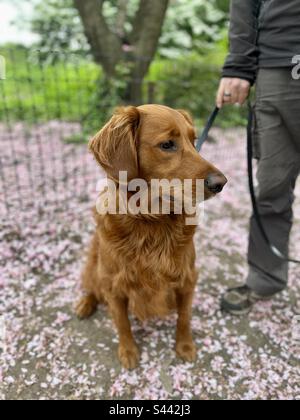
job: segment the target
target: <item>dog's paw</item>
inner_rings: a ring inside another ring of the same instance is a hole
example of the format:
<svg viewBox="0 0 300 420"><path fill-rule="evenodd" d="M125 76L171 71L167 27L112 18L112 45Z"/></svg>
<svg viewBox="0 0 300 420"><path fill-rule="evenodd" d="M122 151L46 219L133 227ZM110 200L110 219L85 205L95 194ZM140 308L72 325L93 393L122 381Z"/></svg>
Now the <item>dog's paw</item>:
<svg viewBox="0 0 300 420"><path fill-rule="evenodd" d="M76 305L75 308L75 312L79 319L85 319L90 317L96 311L97 307L97 302L94 296L92 295L87 295L82 297Z"/></svg>
<svg viewBox="0 0 300 420"><path fill-rule="evenodd" d="M177 356L187 362L193 362L196 360L197 356L197 351L196 346L193 341L189 342L178 342L176 345L176 350Z"/></svg>
<svg viewBox="0 0 300 420"><path fill-rule="evenodd" d="M124 368L129 370L134 369L138 366L140 355L138 347L134 344L133 344L129 346L120 346L118 351L119 359L121 363Z"/></svg>

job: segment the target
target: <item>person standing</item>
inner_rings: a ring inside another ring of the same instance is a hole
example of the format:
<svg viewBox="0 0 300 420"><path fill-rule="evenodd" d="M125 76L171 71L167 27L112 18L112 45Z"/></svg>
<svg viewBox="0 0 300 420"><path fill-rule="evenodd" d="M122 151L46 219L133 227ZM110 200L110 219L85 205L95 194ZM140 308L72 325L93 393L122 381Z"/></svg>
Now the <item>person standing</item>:
<svg viewBox="0 0 300 420"><path fill-rule="evenodd" d="M259 211L266 231L271 241L283 254L288 255L290 234L293 222L293 205L295 184L300 172L300 81L295 66L300 58L300 0L231 0L230 32L230 52L225 63L216 101L219 108L229 104L244 104L249 95L251 87L256 83L256 96L254 110L253 132L255 156L258 160L258 189L257 194ZM286 288L288 283L288 264L275 256L263 239L253 215L250 224L250 231L248 257L249 261L249 273L244 285L228 290L222 298L221 305L222 309L236 315L248 313L256 301L263 299L269 299Z"/></svg>

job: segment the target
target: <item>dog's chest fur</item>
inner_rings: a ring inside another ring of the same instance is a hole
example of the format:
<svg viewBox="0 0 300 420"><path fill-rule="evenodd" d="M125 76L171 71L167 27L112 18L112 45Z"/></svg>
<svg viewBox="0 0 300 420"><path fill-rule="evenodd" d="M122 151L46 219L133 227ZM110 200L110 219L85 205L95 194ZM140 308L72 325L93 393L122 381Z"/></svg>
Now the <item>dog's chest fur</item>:
<svg viewBox="0 0 300 420"><path fill-rule="evenodd" d="M184 286L185 282L194 279L194 253L193 238L195 227L186 226L183 217L169 216L162 220L135 218L124 216L108 216L103 217L98 228L99 236L99 245L101 270L104 270L104 275L109 277L106 293L120 294L129 297L130 307L136 316L142 320L154 316L166 316L175 306L175 289Z"/></svg>

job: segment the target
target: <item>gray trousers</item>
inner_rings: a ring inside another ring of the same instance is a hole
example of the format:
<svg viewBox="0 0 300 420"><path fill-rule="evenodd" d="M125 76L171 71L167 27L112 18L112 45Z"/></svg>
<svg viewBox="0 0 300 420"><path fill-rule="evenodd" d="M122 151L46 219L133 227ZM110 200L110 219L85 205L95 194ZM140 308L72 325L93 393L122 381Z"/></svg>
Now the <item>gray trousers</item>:
<svg viewBox="0 0 300 420"><path fill-rule="evenodd" d="M289 251L289 239L293 221L293 208L295 183L300 172L300 80L294 80L290 69L261 69L258 75L256 92L255 115L255 121L253 131L255 154L258 159L258 187L257 192L258 204L263 223L271 241L287 256ZM254 263L257 268L250 265L249 273L246 284L257 293L264 296L271 295L281 291L287 287L288 279L288 265L273 255L264 241L253 216L251 220L248 258L250 262Z"/></svg>

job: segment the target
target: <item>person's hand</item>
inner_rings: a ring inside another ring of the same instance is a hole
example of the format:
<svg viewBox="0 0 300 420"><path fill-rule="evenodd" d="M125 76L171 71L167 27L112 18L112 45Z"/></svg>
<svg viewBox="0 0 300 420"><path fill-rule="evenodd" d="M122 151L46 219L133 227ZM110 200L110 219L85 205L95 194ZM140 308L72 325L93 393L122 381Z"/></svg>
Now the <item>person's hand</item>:
<svg viewBox="0 0 300 420"><path fill-rule="evenodd" d="M217 98L216 102L218 107L221 108L226 104L229 104L236 105L234 104L243 105L248 97L250 92L251 86L250 82L243 79L237 78L222 78L218 89Z"/></svg>

